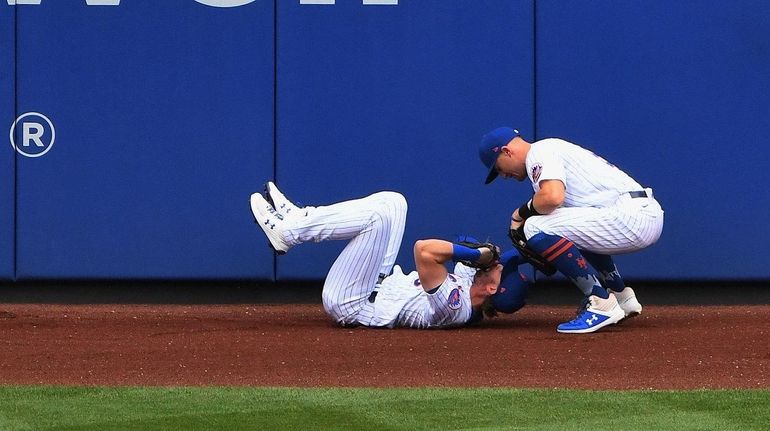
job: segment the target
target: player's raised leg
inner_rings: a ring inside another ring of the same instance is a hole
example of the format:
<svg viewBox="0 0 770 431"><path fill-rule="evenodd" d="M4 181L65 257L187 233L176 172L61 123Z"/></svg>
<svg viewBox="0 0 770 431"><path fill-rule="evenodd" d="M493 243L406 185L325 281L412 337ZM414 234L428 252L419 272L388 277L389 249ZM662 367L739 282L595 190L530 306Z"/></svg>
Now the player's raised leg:
<svg viewBox="0 0 770 431"><path fill-rule="evenodd" d="M408 206L405 198L401 194L396 192L385 191L373 194L368 199L372 202L379 202L381 216L389 221L390 227L390 233L385 248L385 253L382 259L379 271L380 278L383 278L391 273L401 246L402 241L405 228Z"/></svg>
<svg viewBox="0 0 770 431"><path fill-rule="evenodd" d="M326 278L322 294L324 309L341 325L356 324L358 313L375 287L382 274L390 274L403 236L407 210L407 203L403 196L394 192L379 192L365 198L334 205L335 215L328 214L323 217L327 222L332 216L340 228L345 227L347 232L356 232L353 237L332 266ZM318 207L305 218L310 219L330 210L330 207ZM335 213L341 209L343 213Z"/></svg>
<svg viewBox="0 0 770 431"><path fill-rule="evenodd" d="M332 266L326 278L322 295L324 306L327 312L340 324L355 324L358 311L376 285L380 274L389 274L395 261L403 237L408 203L401 194L394 192L379 192L363 198L340 202L328 206L306 207L291 216L279 213L259 192L252 196L252 210L258 223L270 240L272 247L283 252L296 245L307 242L318 242L330 240L351 240ZM282 198L276 196L280 192L274 184L268 184L268 193L273 192L272 197L276 203Z"/></svg>

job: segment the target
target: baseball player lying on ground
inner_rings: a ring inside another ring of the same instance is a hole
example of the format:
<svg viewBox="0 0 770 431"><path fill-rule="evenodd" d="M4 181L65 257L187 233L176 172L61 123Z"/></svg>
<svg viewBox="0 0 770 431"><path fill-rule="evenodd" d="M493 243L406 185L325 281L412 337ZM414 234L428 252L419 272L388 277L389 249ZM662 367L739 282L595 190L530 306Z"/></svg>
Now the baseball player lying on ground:
<svg viewBox="0 0 770 431"><path fill-rule="evenodd" d="M454 243L438 239L418 240L413 248L417 271L406 275L394 264L403 237L408 203L401 194L394 192L379 192L360 199L345 201L326 206L299 208L285 197L272 182L267 182L265 194L255 193L250 198L251 209L256 222L264 232L274 250L281 255L300 243L330 240L345 240L349 241L330 269L323 286L322 299L325 311L341 326L440 328L463 326L494 316L497 312L512 313L523 307L528 288L527 280L517 269L522 260L515 249L501 255L495 245L464 242ZM448 272L445 263L457 261L453 274Z"/></svg>

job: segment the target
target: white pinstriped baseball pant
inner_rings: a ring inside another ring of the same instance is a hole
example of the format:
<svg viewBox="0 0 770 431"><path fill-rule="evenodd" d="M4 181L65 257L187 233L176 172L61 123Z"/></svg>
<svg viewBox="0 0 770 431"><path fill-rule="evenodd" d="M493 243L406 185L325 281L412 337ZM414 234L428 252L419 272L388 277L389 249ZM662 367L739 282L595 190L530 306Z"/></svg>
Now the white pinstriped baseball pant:
<svg viewBox="0 0 770 431"><path fill-rule="evenodd" d="M375 193L363 198L308 209L308 216L288 219L283 231L284 238L292 244L330 240L350 240L347 245L330 268L323 287L322 298L325 311L340 325L351 325L357 323L356 317L375 286L380 273L390 274L400 247L406 222L407 202L401 194L387 191Z"/></svg>
<svg viewBox="0 0 770 431"><path fill-rule="evenodd" d="M654 244L659 238L662 232L664 217L664 213L658 202L653 197L641 198L633 198L626 193L620 196L614 205L606 207L561 207L547 215L530 217L525 223L524 232L527 240L540 232L566 238L573 242L579 249L605 255L613 255L634 252ZM645 189L651 197L652 189Z"/></svg>

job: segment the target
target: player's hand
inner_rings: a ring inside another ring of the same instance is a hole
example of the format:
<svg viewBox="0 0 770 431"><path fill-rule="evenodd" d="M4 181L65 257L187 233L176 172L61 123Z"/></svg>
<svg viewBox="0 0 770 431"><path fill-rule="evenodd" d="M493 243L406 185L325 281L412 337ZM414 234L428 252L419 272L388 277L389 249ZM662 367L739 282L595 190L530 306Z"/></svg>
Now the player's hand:
<svg viewBox="0 0 770 431"><path fill-rule="evenodd" d="M500 247L490 243L479 249L481 255L478 261L479 268L483 270L487 270L497 265L501 251Z"/></svg>
<svg viewBox="0 0 770 431"><path fill-rule="evenodd" d="M518 213L518 209L513 212L511 219L510 230L519 230L524 223L524 220L519 217Z"/></svg>

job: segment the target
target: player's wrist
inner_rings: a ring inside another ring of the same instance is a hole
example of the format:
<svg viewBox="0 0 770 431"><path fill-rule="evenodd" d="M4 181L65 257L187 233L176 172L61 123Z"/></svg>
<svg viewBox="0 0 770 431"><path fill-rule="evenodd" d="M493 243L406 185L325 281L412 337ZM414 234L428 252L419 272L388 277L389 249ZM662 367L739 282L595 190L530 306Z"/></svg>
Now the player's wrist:
<svg viewBox="0 0 770 431"><path fill-rule="evenodd" d="M534 206L533 200L531 199L525 203L517 210L518 214L522 219L521 222L533 216L543 215L538 212Z"/></svg>
<svg viewBox="0 0 770 431"><path fill-rule="evenodd" d="M476 249L459 244L453 242L452 260L456 262L466 261L473 262L477 262L481 259L482 255L481 249Z"/></svg>

